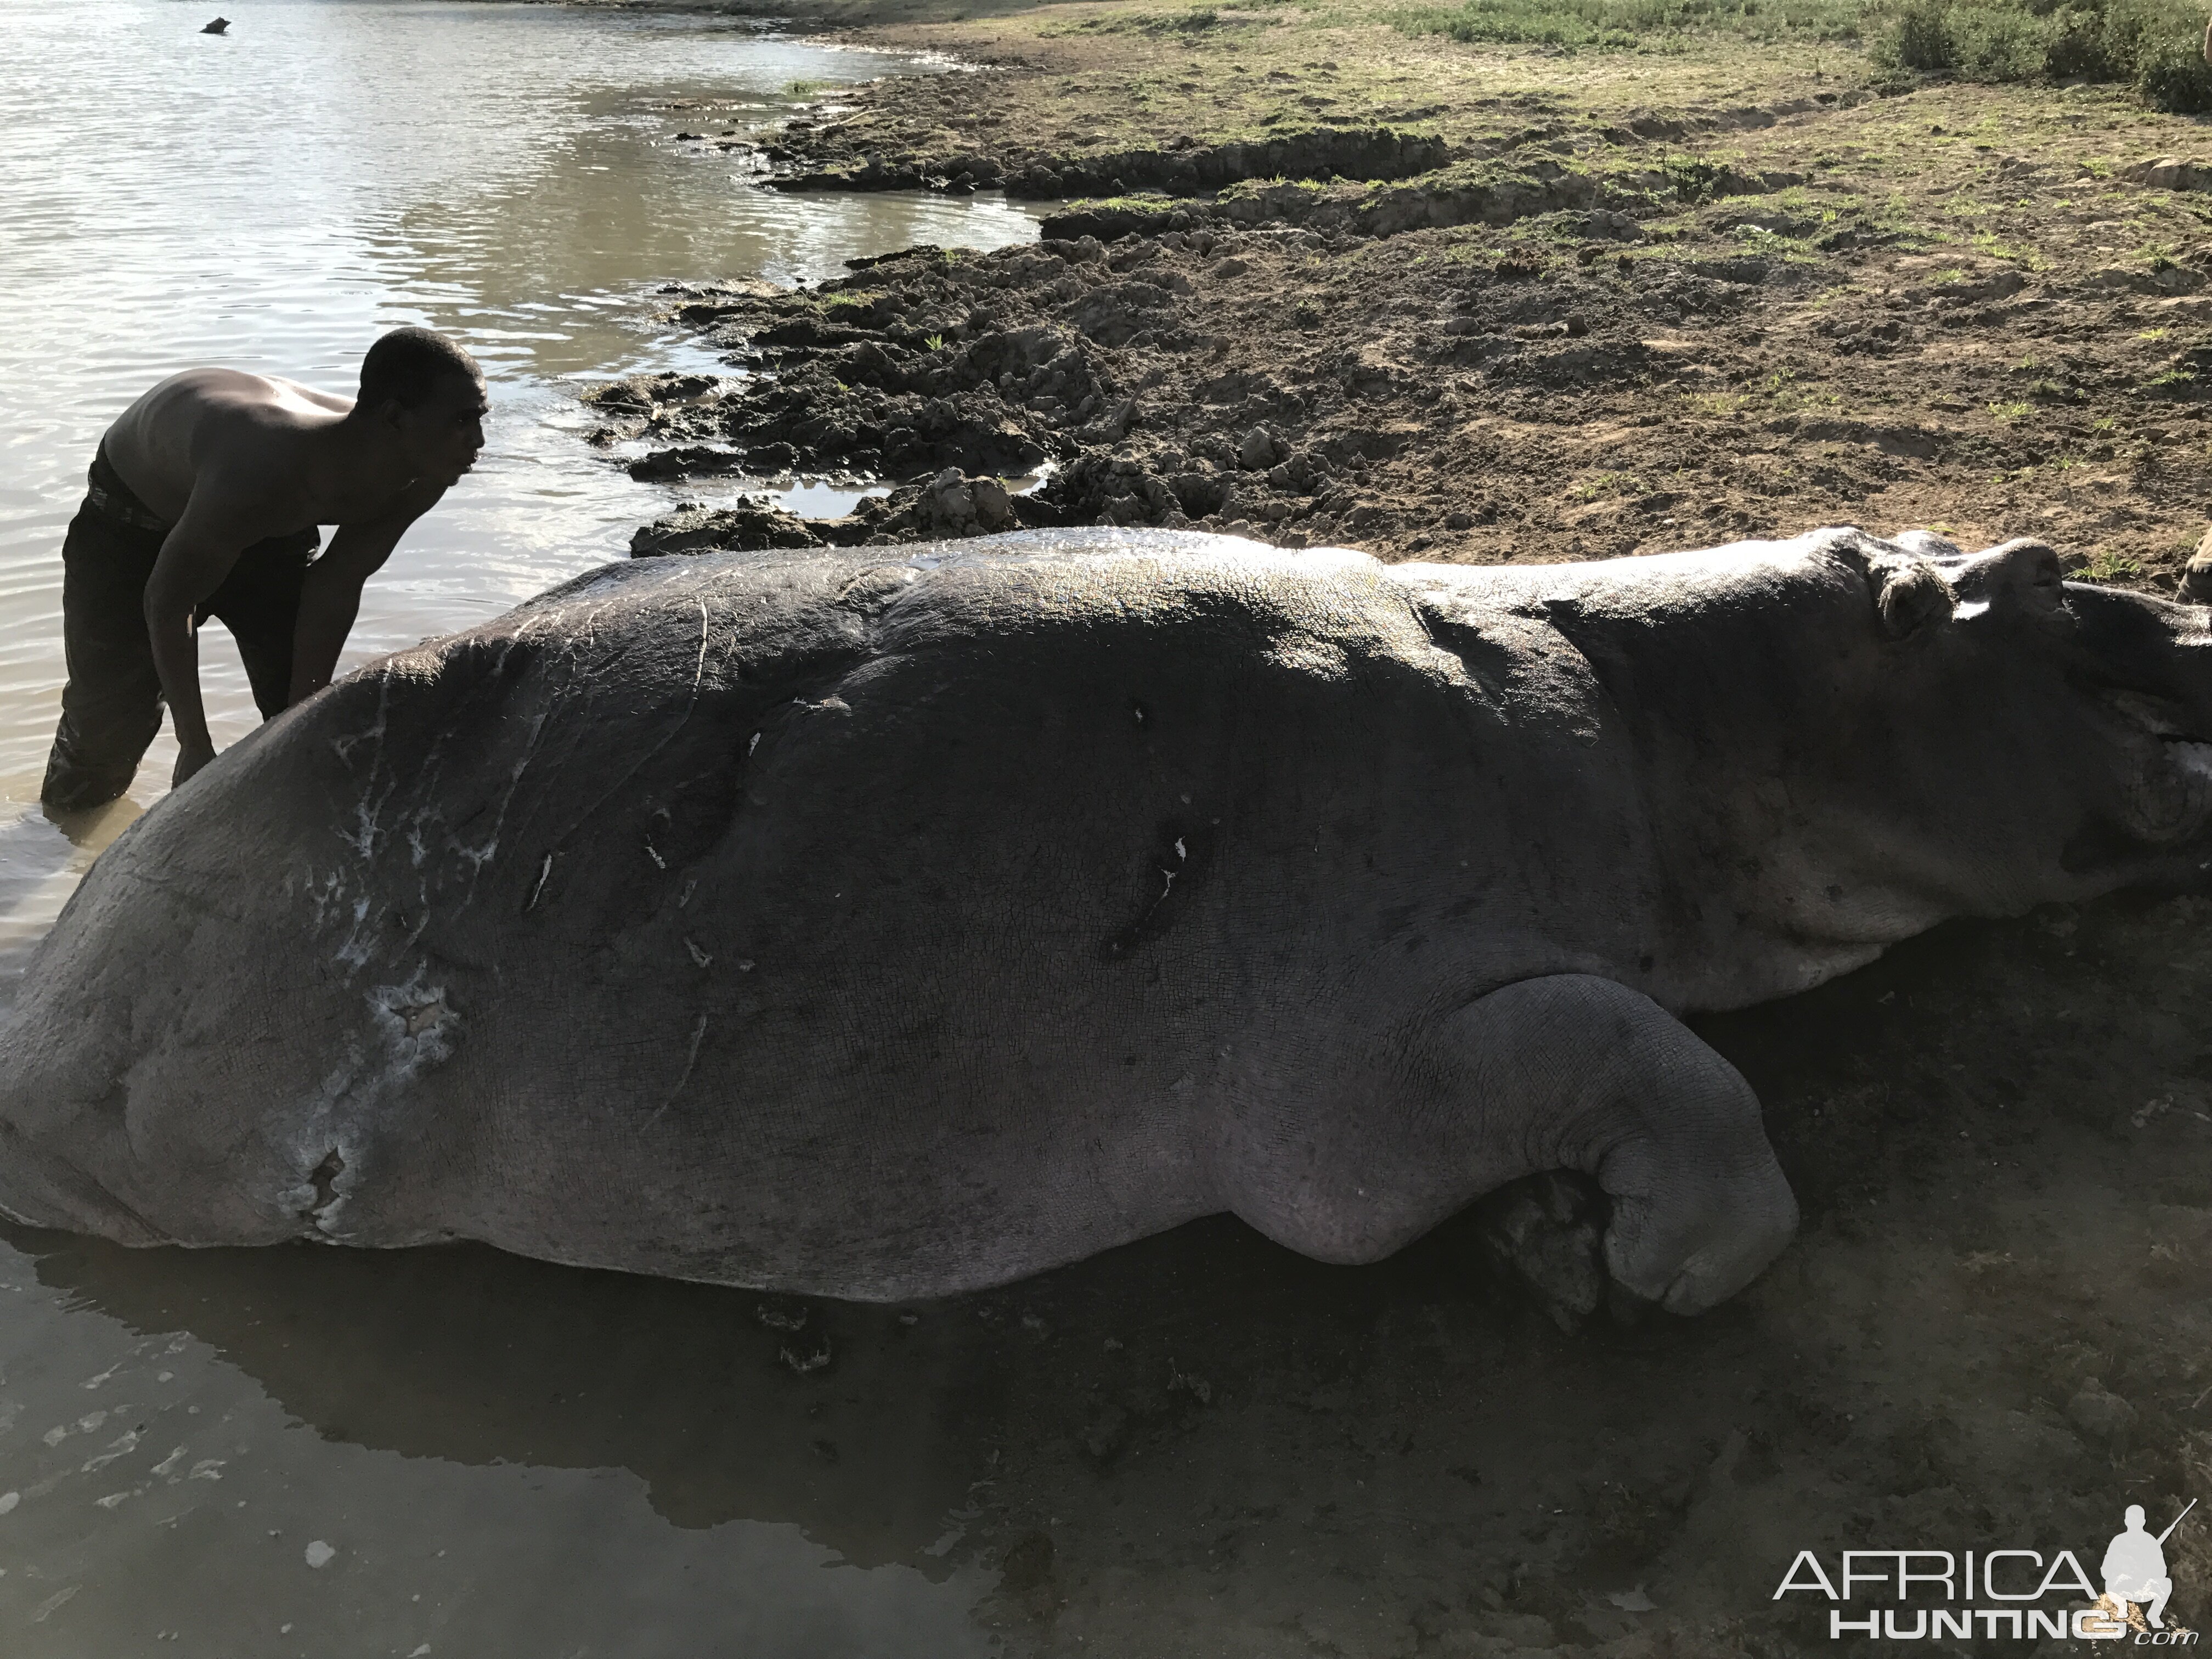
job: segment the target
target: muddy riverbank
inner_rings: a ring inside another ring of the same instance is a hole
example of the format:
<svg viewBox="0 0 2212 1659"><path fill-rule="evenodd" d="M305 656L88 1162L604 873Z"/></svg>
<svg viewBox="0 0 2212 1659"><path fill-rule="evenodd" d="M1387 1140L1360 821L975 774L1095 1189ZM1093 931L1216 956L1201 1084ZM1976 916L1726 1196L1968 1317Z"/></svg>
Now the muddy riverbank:
<svg viewBox="0 0 2212 1659"><path fill-rule="evenodd" d="M2194 143L2192 123L2144 112L2112 89L1936 87L1877 97L1850 54L1733 56L1600 73L1589 58L1557 59L1255 19L1236 27L1060 6L1011 41L1009 21L879 30L874 37L1000 58L973 74L877 84L787 125L762 158L779 188L990 188L1048 198L1042 245L985 256L925 250L800 292L699 285L678 309L756 378L719 396L615 411L669 437L663 470L780 465L883 472L896 480L1055 467L1032 518L1237 527L1283 544L1345 543L1387 556L1477 561L1615 556L1851 521L1878 529L1943 525L1963 541L2042 534L2098 576L2166 587L2201 532L2211 471L2200 335L2212 298L2212 169L2154 166ZM949 520L924 509L890 525L816 526L823 539L942 533Z"/></svg>

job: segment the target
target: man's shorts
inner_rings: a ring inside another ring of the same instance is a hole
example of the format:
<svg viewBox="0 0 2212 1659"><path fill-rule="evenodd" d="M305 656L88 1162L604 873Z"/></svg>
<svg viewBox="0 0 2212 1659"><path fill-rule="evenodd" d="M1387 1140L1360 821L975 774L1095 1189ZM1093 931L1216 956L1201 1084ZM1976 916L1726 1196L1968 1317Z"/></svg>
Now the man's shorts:
<svg viewBox="0 0 2212 1659"><path fill-rule="evenodd" d="M130 787L140 761L161 728L164 698L143 608L145 586L171 526L138 501L106 460L103 447L88 469L88 492L64 541L64 632L68 677L61 717L42 787L41 800L57 811L84 811L114 800ZM295 631L304 573L319 545L319 532L311 529L258 543L245 549L221 586L198 607L195 622L219 619L237 641L258 707L265 719L283 710L289 696Z"/></svg>

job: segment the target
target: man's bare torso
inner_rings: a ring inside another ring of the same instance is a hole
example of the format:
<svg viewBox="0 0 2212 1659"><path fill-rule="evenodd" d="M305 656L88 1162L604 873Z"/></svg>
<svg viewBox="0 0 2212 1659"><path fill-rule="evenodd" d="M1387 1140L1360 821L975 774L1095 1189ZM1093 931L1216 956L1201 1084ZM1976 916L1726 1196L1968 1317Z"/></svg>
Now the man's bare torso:
<svg viewBox="0 0 2212 1659"><path fill-rule="evenodd" d="M375 518L392 503L389 492L372 496L319 475L316 437L338 424L354 407L354 400L285 380L219 368L182 372L161 381L131 404L108 428L102 441L109 463L148 509L172 523L182 518L197 480L212 468L251 479L260 501L263 533L276 536L317 526Z"/></svg>
<svg viewBox="0 0 2212 1659"><path fill-rule="evenodd" d="M64 605L70 676L41 799L71 811L102 805L125 791L167 709L179 742L173 784L180 786L215 757L198 678L198 626L210 614L222 618L238 641L261 714L270 718L328 684L359 611L362 583L388 559L401 536L476 464L489 408L481 368L455 342L425 328L400 327L378 339L363 360L361 402L276 377L210 367L169 376L135 401L105 433L85 501L64 542ZM145 628L142 645L127 616L134 603ZM235 592L230 585L250 555L249 580ZM316 551L323 526L336 532Z"/></svg>

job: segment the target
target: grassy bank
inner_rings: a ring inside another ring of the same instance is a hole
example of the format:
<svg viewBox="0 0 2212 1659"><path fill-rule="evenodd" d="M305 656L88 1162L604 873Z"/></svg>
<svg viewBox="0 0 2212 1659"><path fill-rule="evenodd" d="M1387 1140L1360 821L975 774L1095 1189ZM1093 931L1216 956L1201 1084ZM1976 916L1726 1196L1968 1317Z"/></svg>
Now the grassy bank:
<svg viewBox="0 0 2212 1659"><path fill-rule="evenodd" d="M2076 79L2130 85L2155 108L2195 113L2212 106L2212 73L2202 58L2203 9L2181 0L2020 0L2020 3L1952 3L1948 0L1465 0L1458 5L1410 7L1389 15L1394 26L1413 33L1437 33L1462 42L1534 45L1577 50L1690 52L1710 40L1863 44L1888 80L1919 74L1990 83Z"/></svg>

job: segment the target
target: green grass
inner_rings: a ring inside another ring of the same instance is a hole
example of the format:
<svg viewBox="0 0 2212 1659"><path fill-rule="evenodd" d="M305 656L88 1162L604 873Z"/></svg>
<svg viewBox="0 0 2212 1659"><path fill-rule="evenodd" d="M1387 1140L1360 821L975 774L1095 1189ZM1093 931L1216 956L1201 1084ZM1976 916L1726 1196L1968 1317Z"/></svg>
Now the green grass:
<svg viewBox="0 0 2212 1659"><path fill-rule="evenodd" d="M1877 64L1900 88L1923 78L1996 82L2074 79L2131 84L2153 107L2188 114L2212 111L2212 70L2200 56L2204 14L2195 0L1449 0L1449 3L1412 4L1384 14L1397 28L1410 33L1438 33L1468 43L1537 46L1571 51L1680 52L1693 39L1719 37L1765 43L1865 40Z"/></svg>
<svg viewBox="0 0 2212 1659"><path fill-rule="evenodd" d="M1603 50L1678 51L1688 35L1720 33L1757 41L1786 40L1823 41L1856 40L1860 32L1858 0L1461 0L1457 5L1410 7L1390 15L1395 25L1411 33L1441 33L1464 42L1530 45Z"/></svg>
<svg viewBox="0 0 2212 1659"><path fill-rule="evenodd" d="M1943 0L1867 0L1868 32L1877 60L1896 72L1984 82L2079 78L2131 83L2149 105L2170 111L2195 114L2212 108L2212 70L2201 58L2203 11L2185 0L2014 0L1966 4Z"/></svg>

